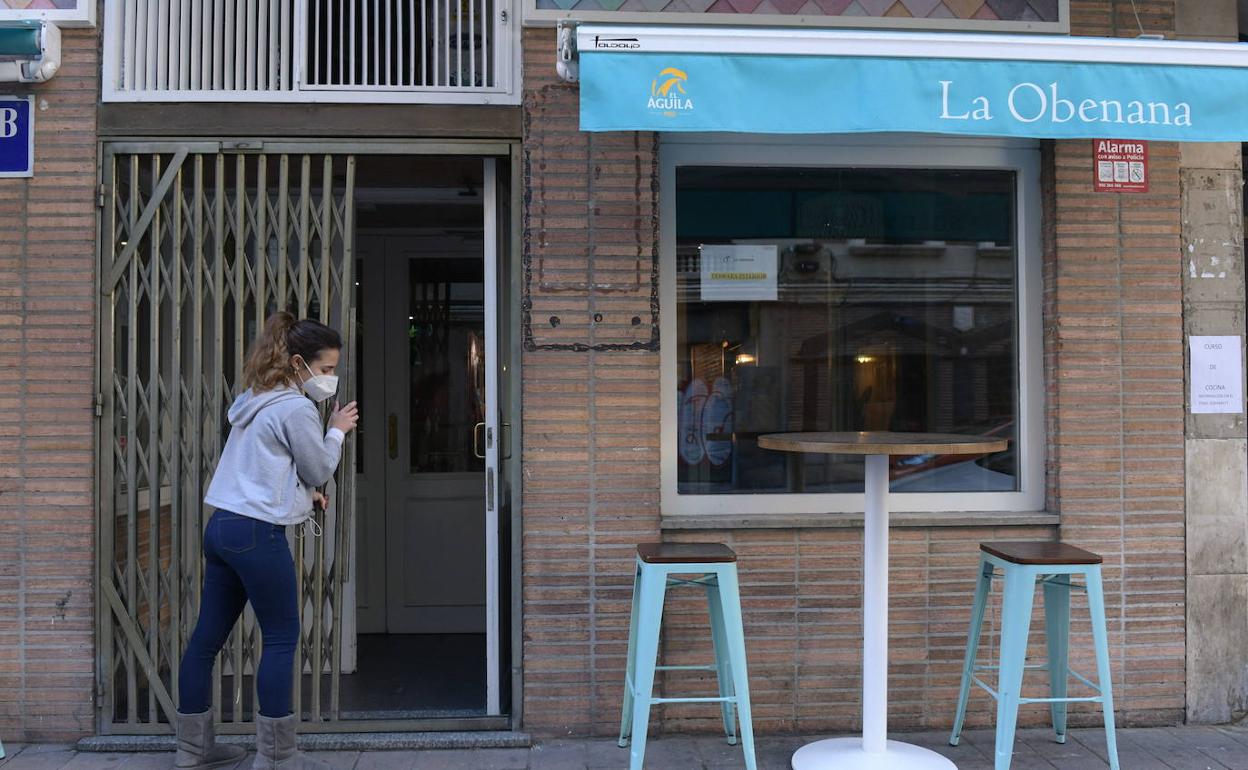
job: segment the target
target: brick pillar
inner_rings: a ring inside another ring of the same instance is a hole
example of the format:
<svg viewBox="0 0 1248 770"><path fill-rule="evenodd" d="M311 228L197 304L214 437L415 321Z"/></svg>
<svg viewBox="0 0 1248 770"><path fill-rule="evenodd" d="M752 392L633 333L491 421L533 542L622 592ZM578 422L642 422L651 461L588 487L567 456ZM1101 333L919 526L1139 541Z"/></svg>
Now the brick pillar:
<svg viewBox="0 0 1248 770"><path fill-rule="evenodd" d="M94 565L94 478L95 268L96 105L98 97L98 38L95 29L63 32L63 68L49 83L31 88L5 84L0 91L35 94L35 176L31 179L0 179L0 733L9 741L71 740L94 731L93 711Z"/></svg>
<svg viewBox="0 0 1248 770"><path fill-rule="evenodd" d="M1185 587L1182 297L1180 223L1179 145L1151 142L1150 191L1146 194L1093 193L1093 141L1046 142L1047 206L1045 272L1045 329L1049 456L1049 507L1061 513L1061 537L1104 555L1107 610L1116 702L1120 720L1126 724L1171 722L1183 719L1185 671L1184 596ZM1072 1L1072 27L1077 34L1136 36L1140 30L1130 3ZM1137 2L1140 23L1146 31L1174 32L1174 2ZM1071 643L1076 669L1093 669L1090 634L1082 633ZM1099 721L1093 708L1074 711Z"/></svg>
<svg viewBox="0 0 1248 770"><path fill-rule="evenodd" d="M524 726L544 734L606 734L618 729L635 543L658 538L659 377L657 283L657 138L651 133L586 134L579 131L578 87L555 79L553 29L525 30L524 234L523 369Z"/></svg>

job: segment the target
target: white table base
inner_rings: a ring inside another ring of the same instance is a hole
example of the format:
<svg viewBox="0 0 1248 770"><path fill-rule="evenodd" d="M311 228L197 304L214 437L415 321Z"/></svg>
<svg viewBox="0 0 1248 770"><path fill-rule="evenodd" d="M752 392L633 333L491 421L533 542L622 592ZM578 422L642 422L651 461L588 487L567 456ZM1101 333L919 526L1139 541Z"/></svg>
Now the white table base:
<svg viewBox="0 0 1248 770"><path fill-rule="evenodd" d="M887 741L883 752L869 752L863 749L863 738L838 738L815 742L802 747L793 755L791 765L794 770L942 770L956 770L954 763L941 755L928 749L895 741Z"/></svg>
<svg viewBox="0 0 1248 770"><path fill-rule="evenodd" d="M863 643L863 737L819 741L800 748L792 758L792 770L955 770L956 766L948 759L927 749L887 739L888 601L888 533L889 455L866 455L865 468Z"/></svg>

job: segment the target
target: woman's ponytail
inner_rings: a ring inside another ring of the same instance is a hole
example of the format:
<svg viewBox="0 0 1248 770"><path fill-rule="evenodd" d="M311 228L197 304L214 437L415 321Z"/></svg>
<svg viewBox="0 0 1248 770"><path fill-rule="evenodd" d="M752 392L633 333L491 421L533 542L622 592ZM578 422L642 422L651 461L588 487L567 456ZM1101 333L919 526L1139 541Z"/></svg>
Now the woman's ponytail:
<svg viewBox="0 0 1248 770"><path fill-rule="evenodd" d="M291 383L296 378L289 361L293 355L301 355L309 364L325 349L341 349L342 341L340 335L332 329L312 320L307 319L299 321L290 312L280 311L268 317L263 331L249 352L244 367L243 386L257 392L265 392Z"/></svg>
<svg viewBox="0 0 1248 770"><path fill-rule="evenodd" d="M280 311L268 317L263 331L249 352L245 362L243 382L244 386L258 392L272 390L290 380L290 370L287 336L297 320L290 312Z"/></svg>

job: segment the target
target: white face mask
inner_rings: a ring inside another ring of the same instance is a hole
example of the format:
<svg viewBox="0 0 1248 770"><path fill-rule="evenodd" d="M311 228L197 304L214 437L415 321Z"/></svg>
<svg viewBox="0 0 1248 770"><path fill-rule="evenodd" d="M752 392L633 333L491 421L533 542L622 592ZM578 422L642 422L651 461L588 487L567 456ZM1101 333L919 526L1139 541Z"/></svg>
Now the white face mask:
<svg viewBox="0 0 1248 770"><path fill-rule="evenodd" d="M317 403L322 402L334 395L338 388L339 379L337 376L321 374L316 376L305 361L305 367L311 376L302 383L302 390Z"/></svg>

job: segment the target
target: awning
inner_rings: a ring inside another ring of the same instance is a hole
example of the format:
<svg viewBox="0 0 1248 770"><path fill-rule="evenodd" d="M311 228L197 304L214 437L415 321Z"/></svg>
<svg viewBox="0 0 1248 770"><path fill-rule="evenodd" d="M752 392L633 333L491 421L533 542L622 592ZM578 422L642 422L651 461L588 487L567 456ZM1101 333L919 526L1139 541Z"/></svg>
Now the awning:
<svg viewBox="0 0 1248 770"><path fill-rule="evenodd" d="M907 132L1043 138L1114 138L1185 141L1248 141L1248 45L1181 41L1008 35L599 25L577 27L582 130L795 133Z"/></svg>
<svg viewBox="0 0 1248 770"><path fill-rule="evenodd" d="M17 58L28 59L41 57L42 52L39 39L40 31L40 22L16 22L0 25L0 58L16 59Z"/></svg>

